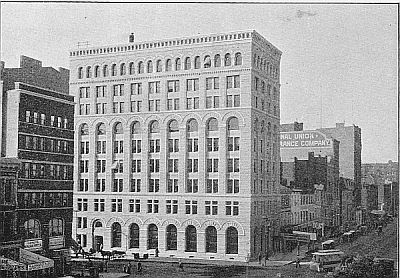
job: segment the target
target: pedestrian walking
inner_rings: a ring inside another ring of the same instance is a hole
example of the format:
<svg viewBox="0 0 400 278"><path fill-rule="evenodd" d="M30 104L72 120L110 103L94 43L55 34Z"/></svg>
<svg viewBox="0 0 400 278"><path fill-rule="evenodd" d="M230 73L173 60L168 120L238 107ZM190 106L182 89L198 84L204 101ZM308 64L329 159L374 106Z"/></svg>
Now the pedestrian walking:
<svg viewBox="0 0 400 278"><path fill-rule="evenodd" d="M132 273L132 266L130 261L127 267L127 273L130 274Z"/></svg>
<svg viewBox="0 0 400 278"><path fill-rule="evenodd" d="M140 273L141 273L142 269L142 265L141 262L138 262L137 267L137 272Z"/></svg>
<svg viewBox="0 0 400 278"><path fill-rule="evenodd" d="M126 273L127 273L127 266L125 263L123 266L123 272Z"/></svg>
<svg viewBox="0 0 400 278"><path fill-rule="evenodd" d="M267 258L266 256L263 256L262 261L262 266L266 266L266 262Z"/></svg>
<svg viewBox="0 0 400 278"><path fill-rule="evenodd" d="M155 257L158 257L159 255L159 250L157 247L155 250Z"/></svg>
<svg viewBox="0 0 400 278"><path fill-rule="evenodd" d="M178 262L178 267L180 271L184 271L183 266L183 264L180 258Z"/></svg>
<svg viewBox="0 0 400 278"><path fill-rule="evenodd" d="M258 261L261 266L262 256L261 250L258 254Z"/></svg>
<svg viewBox="0 0 400 278"><path fill-rule="evenodd" d="M300 268L300 258L301 257L297 256L296 261L296 268Z"/></svg>

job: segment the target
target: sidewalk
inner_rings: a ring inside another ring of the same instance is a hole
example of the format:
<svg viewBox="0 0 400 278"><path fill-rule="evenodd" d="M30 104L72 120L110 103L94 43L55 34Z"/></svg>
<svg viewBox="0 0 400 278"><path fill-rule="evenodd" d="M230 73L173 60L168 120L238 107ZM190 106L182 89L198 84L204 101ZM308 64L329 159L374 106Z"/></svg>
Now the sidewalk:
<svg viewBox="0 0 400 278"><path fill-rule="evenodd" d="M272 259L266 261L266 266L263 266L258 263L258 261L251 261L248 263L240 261L232 261L216 260L196 259L182 258L160 257L150 257L147 259L141 259L142 262L151 263L166 263L177 264L180 259L182 263L192 265L208 265L229 266L233 265L238 266L247 266L255 268L274 267L279 267L288 264L292 262L291 260L270 260ZM123 257L112 259L111 262L121 262L134 261L134 256L128 254ZM77 258L72 258L72 261L81 262L87 262L89 259ZM94 259L102 259L101 255L96 255Z"/></svg>

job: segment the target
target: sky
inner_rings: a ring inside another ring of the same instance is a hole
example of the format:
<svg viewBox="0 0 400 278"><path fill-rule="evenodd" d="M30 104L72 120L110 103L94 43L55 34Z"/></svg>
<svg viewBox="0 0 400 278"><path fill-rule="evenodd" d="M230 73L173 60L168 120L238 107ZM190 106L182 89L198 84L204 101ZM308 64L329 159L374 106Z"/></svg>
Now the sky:
<svg viewBox="0 0 400 278"><path fill-rule="evenodd" d="M69 50L77 47L78 42L88 41L90 46L109 45L127 43L129 34L135 32L135 41L143 41L222 32L254 29L283 52L281 62L281 123L303 122L306 130L322 127L334 127L336 122L343 122L347 125L355 124L362 129L362 163L398 161L398 9L397 5L359 4L281 4L262 3L244 4L163 4L71 3L13 3L1 2L1 60L6 62L6 67L18 67L20 54L43 61L44 66L69 68Z"/></svg>

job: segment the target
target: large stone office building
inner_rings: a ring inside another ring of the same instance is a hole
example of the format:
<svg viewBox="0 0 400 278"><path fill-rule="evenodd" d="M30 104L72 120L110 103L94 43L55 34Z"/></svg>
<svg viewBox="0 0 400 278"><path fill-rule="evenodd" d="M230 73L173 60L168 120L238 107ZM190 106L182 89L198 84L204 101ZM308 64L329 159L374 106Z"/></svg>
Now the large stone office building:
<svg viewBox="0 0 400 278"><path fill-rule="evenodd" d="M235 260L241 260L267 250L272 251L278 246L280 201L279 194L279 102L280 88L279 79L281 52L255 31L246 31L143 42L135 42L132 34L128 44L99 47L78 48L70 52L71 71L70 90L76 96L75 141L77 148L75 153L74 200L76 212L73 232L83 248L127 250L132 253L154 253L158 247L161 256Z"/></svg>

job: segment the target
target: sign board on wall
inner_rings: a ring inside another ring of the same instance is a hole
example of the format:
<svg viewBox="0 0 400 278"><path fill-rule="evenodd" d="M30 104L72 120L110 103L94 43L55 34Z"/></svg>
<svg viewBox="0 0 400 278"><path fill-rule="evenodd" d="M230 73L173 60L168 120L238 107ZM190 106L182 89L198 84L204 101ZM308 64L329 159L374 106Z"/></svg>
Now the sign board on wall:
<svg viewBox="0 0 400 278"><path fill-rule="evenodd" d="M57 236L55 237L50 237L49 240L49 249L54 249L63 248L64 246L64 237L62 236Z"/></svg>
<svg viewBox="0 0 400 278"><path fill-rule="evenodd" d="M43 243L42 239L34 239L30 240L26 240L24 243L24 249L31 251L35 251L40 250L42 249Z"/></svg>
<svg viewBox="0 0 400 278"><path fill-rule="evenodd" d="M332 140L322 133L318 131L297 131L293 132L280 132L280 148L314 148L319 147L328 148L332 147Z"/></svg>

